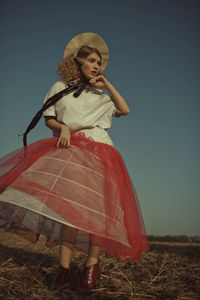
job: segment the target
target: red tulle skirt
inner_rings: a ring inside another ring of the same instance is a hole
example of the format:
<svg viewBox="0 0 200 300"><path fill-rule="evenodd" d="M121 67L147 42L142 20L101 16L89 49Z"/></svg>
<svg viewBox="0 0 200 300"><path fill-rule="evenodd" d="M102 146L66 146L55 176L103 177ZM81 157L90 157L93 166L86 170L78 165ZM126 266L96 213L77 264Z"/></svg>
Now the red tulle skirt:
<svg viewBox="0 0 200 300"><path fill-rule="evenodd" d="M139 261L142 253L148 249L148 243L142 218L136 194L125 165L119 153L112 146L96 142L80 134L72 133L71 144L68 148L56 148L57 138L44 139L28 146L24 149L20 149L4 157L0 161L0 226L7 227L11 231L19 233L28 230L35 233L38 238L40 233L45 235L51 240L62 240L62 227L66 225L79 229L79 234L77 240L77 246L82 249L87 249L90 240L113 256L130 261Z"/></svg>

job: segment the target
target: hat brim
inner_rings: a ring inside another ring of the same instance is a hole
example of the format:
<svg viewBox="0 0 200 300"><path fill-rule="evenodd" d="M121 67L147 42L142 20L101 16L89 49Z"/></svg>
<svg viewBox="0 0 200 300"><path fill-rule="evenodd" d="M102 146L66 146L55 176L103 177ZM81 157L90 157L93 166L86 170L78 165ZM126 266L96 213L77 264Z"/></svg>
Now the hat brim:
<svg viewBox="0 0 200 300"><path fill-rule="evenodd" d="M72 39L67 45L64 52L64 58L66 58L71 55L77 56L76 55L77 53L80 48L85 45L93 47L97 49L101 54L102 58L102 62L101 66L102 72L106 67L108 62L109 56L109 51L107 45L101 36L95 33L91 33L87 32L89 33L83 33L78 35L73 38Z"/></svg>

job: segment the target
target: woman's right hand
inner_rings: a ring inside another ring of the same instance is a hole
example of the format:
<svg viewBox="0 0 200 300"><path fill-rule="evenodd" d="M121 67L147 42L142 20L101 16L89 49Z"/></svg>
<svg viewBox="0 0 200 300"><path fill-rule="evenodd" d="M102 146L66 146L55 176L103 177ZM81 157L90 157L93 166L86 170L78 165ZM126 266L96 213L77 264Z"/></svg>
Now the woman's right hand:
<svg viewBox="0 0 200 300"><path fill-rule="evenodd" d="M69 146L70 145L70 141L71 135L70 130L66 125L62 124L59 138L57 143L57 147L65 148Z"/></svg>

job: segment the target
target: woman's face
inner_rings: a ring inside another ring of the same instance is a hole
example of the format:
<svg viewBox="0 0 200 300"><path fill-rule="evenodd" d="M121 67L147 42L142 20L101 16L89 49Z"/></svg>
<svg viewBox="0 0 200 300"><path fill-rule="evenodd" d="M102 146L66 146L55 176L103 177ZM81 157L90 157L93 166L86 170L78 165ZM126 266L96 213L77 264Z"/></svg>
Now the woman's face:
<svg viewBox="0 0 200 300"><path fill-rule="evenodd" d="M101 64L101 60L98 54L94 52L95 53L92 53L86 58L81 66L81 69L82 73L85 78L90 80L91 79L99 74Z"/></svg>

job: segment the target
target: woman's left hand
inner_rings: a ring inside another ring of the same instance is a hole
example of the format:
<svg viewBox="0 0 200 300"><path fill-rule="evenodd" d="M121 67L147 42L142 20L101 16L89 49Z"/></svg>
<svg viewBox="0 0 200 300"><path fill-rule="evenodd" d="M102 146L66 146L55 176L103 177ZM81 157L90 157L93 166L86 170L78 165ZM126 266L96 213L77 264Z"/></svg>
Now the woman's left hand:
<svg viewBox="0 0 200 300"><path fill-rule="evenodd" d="M127 104L124 99L120 94L107 79L103 75L99 75L90 79L89 83L95 87L98 88L104 88L108 91L111 96L111 97L115 104L116 108L116 110L115 115L118 117L122 115L127 115L130 111L130 110Z"/></svg>
<svg viewBox="0 0 200 300"><path fill-rule="evenodd" d="M106 76L101 75L97 75L99 76L94 77L91 79L90 79L89 83L95 87L98 88L106 88L109 83L108 80L104 77Z"/></svg>

